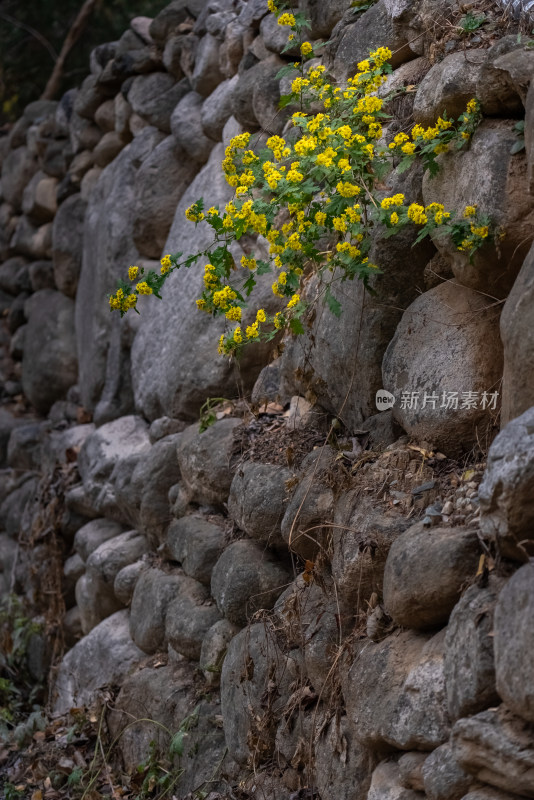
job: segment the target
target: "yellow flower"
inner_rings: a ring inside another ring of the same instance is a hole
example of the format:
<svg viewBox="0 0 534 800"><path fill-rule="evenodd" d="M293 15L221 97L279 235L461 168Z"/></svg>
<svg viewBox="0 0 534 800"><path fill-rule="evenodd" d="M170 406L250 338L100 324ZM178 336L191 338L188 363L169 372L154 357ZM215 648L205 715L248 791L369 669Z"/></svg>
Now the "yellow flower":
<svg viewBox="0 0 534 800"><path fill-rule="evenodd" d="M130 266L128 270L128 274L129 280L133 281L137 276L139 272L139 267L137 266Z"/></svg>
<svg viewBox="0 0 534 800"><path fill-rule="evenodd" d="M225 338L223 333L219 338L218 353L221 354L221 355L225 353Z"/></svg>
<svg viewBox="0 0 534 800"><path fill-rule="evenodd" d="M313 51L313 47L310 42L306 41L301 44L300 50L302 55L306 56L310 55Z"/></svg>
<svg viewBox="0 0 534 800"><path fill-rule="evenodd" d="M233 339L235 343L239 344L243 342L241 328L242 327L238 326L234 329L233 334Z"/></svg>
<svg viewBox="0 0 534 800"><path fill-rule="evenodd" d="M278 282L276 282L272 284L272 291L275 296L282 297L284 296L280 289Z"/></svg>
<svg viewBox="0 0 534 800"><path fill-rule="evenodd" d="M399 217L397 213L395 212L393 212L390 217L390 220L391 224L395 225L398 224L399 220Z"/></svg>
<svg viewBox="0 0 534 800"><path fill-rule="evenodd" d="M361 193L360 187L356 185L349 182L340 182L336 186L337 191L342 197L347 198L353 197Z"/></svg>
<svg viewBox="0 0 534 800"><path fill-rule="evenodd" d="M408 219L417 224L423 225L427 223L428 219L425 213L424 207L416 203L412 203L409 207L407 213Z"/></svg>
<svg viewBox="0 0 534 800"><path fill-rule="evenodd" d="M315 220L318 225L324 225L327 216L325 212L319 211L315 213Z"/></svg>
<svg viewBox="0 0 534 800"><path fill-rule="evenodd" d="M476 206L466 206L464 211L463 214L464 218L468 218L473 217L476 215Z"/></svg>
<svg viewBox="0 0 534 800"><path fill-rule="evenodd" d="M480 238L485 238L489 235L489 230L488 226L482 226L476 227L472 225L471 226L471 233L476 236Z"/></svg>
<svg viewBox="0 0 534 800"><path fill-rule="evenodd" d="M165 274L170 270L171 266L171 260L170 255L166 255L160 260L161 266L161 274Z"/></svg>
<svg viewBox="0 0 534 800"><path fill-rule="evenodd" d="M266 320L266 315L264 309L259 309L257 312L256 317L256 321L259 322L265 322Z"/></svg>
<svg viewBox="0 0 534 800"><path fill-rule="evenodd" d="M206 308L206 301L202 298L200 298L196 300L197 309L202 310Z"/></svg>
<svg viewBox="0 0 534 800"><path fill-rule="evenodd" d="M252 257L248 257L244 255L241 259L241 265L245 268L247 268L251 270L251 271L256 269L257 265L257 260Z"/></svg>
<svg viewBox="0 0 534 800"><path fill-rule="evenodd" d="M406 142L401 148L401 151L406 154L408 155L412 155L415 151L416 146L415 143L410 142Z"/></svg>
<svg viewBox="0 0 534 800"><path fill-rule="evenodd" d="M139 293L140 294L149 295L153 293L153 292L152 288L148 285L146 281L142 281L136 285L136 288Z"/></svg>
<svg viewBox="0 0 534 800"><path fill-rule="evenodd" d="M241 308L238 306L233 306L226 312L225 316L228 320L239 321L241 318Z"/></svg>
<svg viewBox="0 0 534 800"><path fill-rule="evenodd" d="M282 315L281 312L277 312L273 320L274 326L277 330L280 330L284 325L284 320Z"/></svg>
<svg viewBox="0 0 534 800"><path fill-rule="evenodd" d="M291 298L287 305L287 308L292 308L297 305L300 301L300 295L298 294L294 294Z"/></svg>
<svg viewBox="0 0 534 800"><path fill-rule="evenodd" d="M404 202L405 197L403 193L398 193L393 196L384 198L381 202L381 208L386 210L393 206L402 206Z"/></svg>
<svg viewBox="0 0 534 800"><path fill-rule="evenodd" d="M474 113L478 111L479 109L479 104L477 100L473 98L468 102L467 107L467 112L470 113Z"/></svg>
<svg viewBox="0 0 534 800"><path fill-rule="evenodd" d="M289 13L283 13L278 19L278 25L285 26L289 26L291 27L295 25L295 18L293 14Z"/></svg>

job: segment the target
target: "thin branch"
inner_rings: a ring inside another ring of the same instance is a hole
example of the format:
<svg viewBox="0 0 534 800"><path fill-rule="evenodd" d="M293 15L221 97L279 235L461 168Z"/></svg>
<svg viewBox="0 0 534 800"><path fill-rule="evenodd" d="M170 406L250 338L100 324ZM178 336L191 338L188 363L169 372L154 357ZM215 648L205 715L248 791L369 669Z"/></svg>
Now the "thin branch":
<svg viewBox="0 0 534 800"><path fill-rule="evenodd" d="M58 54L50 42L38 31L25 23L21 22L15 18L3 11L0 11L0 17L12 25L26 31L38 41L42 44L49 53L54 62L56 62L58 58Z"/></svg>

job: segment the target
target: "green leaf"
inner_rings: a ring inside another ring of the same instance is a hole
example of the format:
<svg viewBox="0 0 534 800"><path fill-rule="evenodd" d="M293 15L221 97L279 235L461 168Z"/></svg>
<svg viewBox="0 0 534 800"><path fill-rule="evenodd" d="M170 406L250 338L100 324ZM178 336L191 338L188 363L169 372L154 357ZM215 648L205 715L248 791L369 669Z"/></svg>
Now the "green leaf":
<svg viewBox="0 0 534 800"><path fill-rule="evenodd" d="M290 105L293 100L294 100L294 96L293 93L285 95L282 95L278 103L278 107L279 109L283 109L289 105Z"/></svg>
<svg viewBox="0 0 534 800"><path fill-rule="evenodd" d="M262 260L258 260L257 264L256 275L262 275L272 272L270 263Z"/></svg>
<svg viewBox="0 0 534 800"><path fill-rule="evenodd" d="M275 77L276 81L284 77L289 74L296 73L296 68L292 65L286 65L279 70Z"/></svg>
<svg viewBox="0 0 534 800"><path fill-rule="evenodd" d="M516 154L520 152L525 149L525 142L523 138L519 139L518 140L518 141L513 144L510 150L510 154Z"/></svg>
<svg viewBox="0 0 534 800"><path fill-rule="evenodd" d="M402 174L408 170L411 166L415 160L415 156L405 156L401 161L397 168L397 173Z"/></svg>
<svg viewBox="0 0 534 800"><path fill-rule="evenodd" d="M325 296L329 309L336 317L340 317L342 309L341 303L332 295L329 286Z"/></svg>
<svg viewBox="0 0 534 800"><path fill-rule="evenodd" d="M169 746L169 754L172 756L182 756L184 747L184 740L188 733L184 730L179 730L173 737Z"/></svg>
<svg viewBox="0 0 534 800"><path fill-rule="evenodd" d="M296 335L304 334L305 330L300 320L301 319L293 318L290 322L290 327L293 333Z"/></svg>

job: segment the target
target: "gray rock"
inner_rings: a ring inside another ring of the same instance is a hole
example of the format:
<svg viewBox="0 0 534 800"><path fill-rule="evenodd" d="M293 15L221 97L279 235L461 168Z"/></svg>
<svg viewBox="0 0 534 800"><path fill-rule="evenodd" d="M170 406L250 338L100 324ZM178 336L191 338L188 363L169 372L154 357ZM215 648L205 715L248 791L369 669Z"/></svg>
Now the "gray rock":
<svg viewBox="0 0 534 800"><path fill-rule="evenodd" d="M476 89L478 80L487 50L471 50L452 53L448 55L441 61L433 66L420 83L415 98L413 110L414 118L416 122L426 127L434 124L438 117L446 113L448 118L457 119L466 108L468 101L474 97L478 97Z"/></svg>
<svg viewBox="0 0 534 800"><path fill-rule="evenodd" d="M176 206L183 193L196 174L197 166L186 155L186 151L177 145L174 136L169 136L158 145L138 170L135 183L134 230L133 239L139 253L144 257L156 259L160 259L174 216Z"/></svg>
<svg viewBox="0 0 534 800"><path fill-rule="evenodd" d="M264 551L262 547L255 543L247 540L242 540L233 543L226 548L213 569L211 583L211 591L221 613L236 625L244 626L257 609L270 609L289 582L289 573L285 566Z"/></svg>
<svg viewBox="0 0 534 800"><path fill-rule="evenodd" d="M75 585L85 572L85 564L80 555L76 553L64 561L63 572L63 591L66 606L70 606L74 605L74 597Z"/></svg>
<svg viewBox="0 0 534 800"><path fill-rule="evenodd" d="M519 795L504 792L486 785L483 786L479 785L478 788L470 790L461 800L518 800Z"/></svg>
<svg viewBox="0 0 534 800"><path fill-rule="evenodd" d="M83 150L93 150L101 139L102 133L96 124L82 117L73 111L71 117L69 127L69 132L71 148L74 155Z"/></svg>
<svg viewBox="0 0 534 800"><path fill-rule="evenodd" d="M425 794L403 787L399 766L393 761L383 761L377 766L372 775L371 785L367 797L368 800L423 800Z"/></svg>
<svg viewBox="0 0 534 800"><path fill-rule="evenodd" d="M233 474L230 464L234 441L234 431L241 423L240 419L228 417L221 419L200 434L197 422L190 426L180 436L177 452L179 465L184 483L190 500L199 504L209 504L220 505L226 501L231 485Z"/></svg>
<svg viewBox="0 0 534 800"><path fill-rule="evenodd" d="M113 586L114 593L118 600L124 605L129 606L131 602L136 583L141 573L146 567L145 562L141 560L124 566L116 575Z"/></svg>
<svg viewBox="0 0 534 800"><path fill-rule="evenodd" d="M12 250L35 260L43 259L47 259L51 257L52 234L52 223L47 223L39 227L35 227L26 216L21 216L18 221L16 228L10 243Z"/></svg>
<svg viewBox="0 0 534 800"><path fill-rule="evenodd" d="M180 270L167 282L162 302L155 303L151 297L150 313L141 317L141 323L132 348L132 375L136 406L148 419L155 419L164 415L191 420L197 418L199 409L207 397L235 396L236 368L229 360L217 357L217 343L225 324L199 312L194 301L202 292L204 263L200 263L187 270ZM185 258L210 246L213 240L211 230L203 223L198 226L184 218L186 208L203 196L216 206L222 207L233 195L233 191L225 182L219 165L223 155L223 145L215 145L208 163L200 172L180 200L164 251L170 253L180 250ZM240 380L246 392L251 388L260 370L269 359L272 344L250 347L240 362ZM271 291L272 275L261 276L257 289L257 304L271 314L277 307ZM196 358L191 359L189 350L183 346L183 341L195 341ZM238 245L232 252L238 263L243 253Z"/></svg>
<svg viewBox="0 0 534 800"><path fill-rule="evenodd" d="M532 328L529 323L530 315L529 311L534 301L534 247L531 247L522 267L502 310L500 322L500 331L504 349L504 365L502 395L501 427L505 426L510 420L525 412L532 404L534 396L534 344Z"/></svg>
<svg viewBox="0 0 534 800"><path fill-rule="evenodd" d="M134 111L153 125L168 134L171 134L170 120L173 110L182 97L189 91L189 82L185 79L177 83L172 76L161 72L156 72L146 75L140 75L134 79L128 93L128 101Z"/></svg>
<svg viewBox="0 0 534 800"><path fill-rule="evenodd" d="M303 670L316 693L326 695L330 689L328 682L332 675L333 658L339 645L341 636L334 585L330 580L321 586L313 582L307 584L300 575L279 598L275 607L276 618L280 623L287 647L290 651L297 648L301 651L303 658Z"/></svg>
<svg viewBox="0 0 534 800"><path fill-rule="evenodd" d="M180 148L195 162L202 164L206 163L215 142L204 133L201 116L201 111L203 104L203 97L198 92L190 92L182 98L173 111L171 119L171 127L172 133Z"/></svg>
<svg viewBox="0 0 534 800"><path fill-rule="evenodd" d="M451 742L454 756L464 770L481 781L509 792L532 798L534 794L534 765L533 726L514 715L502 705L498 708L485 711L474 716L459 720L453 728Z"/></svg>
<svg viewBox="0 0 534 800"><path fill-rule="evenodd" d="M474 782L473 777L464 771L457 761L449 741L436 749L427 757L423 765L422 770L424 789L429 800L461 800L470 789Z"/></svg>
<svg viewBox="0 0 534 800"><path fill-rule="evenodd" d="M534 211L527 189L527 163L525 153L511 154L511 150L517 139L512 120L486 120L481 123L467 148L439 156L440 169L435 178L425 177L423 184L424 205L437 200L448 209L462 211L466 206L476 203L478 212L487 215L495 227L506 231L506 235L497 248L490 241L475 254L471 264L467 255L457 250L449 238L435 234L433 239L440 252L450 260L455 277L463 285L499 298L504 298L510 290L531 245L531 234Z"/></svg>
<svg viewBox="0 0 534 800"><path fill-rule="evenodd" d="M97 167L103 168L113 161L122 150L126 143L119 133L114 131L110 131L104 134L94 149L94 161Z"/></svg>
<svg viewBox="0 0 534 800"><path fill-rule="evenodd" d="M391 63L395 67L409 60L415 56L408 43L412 37L404 24L398 18L394 3L378 2L358 16L354 22L347 18L352 24L343 24L345 18L337 25L331 37L326 53L326 66L333 71L336 82L343 84L357 72L357 64L369 55L370 51L385 45L389 47L393 53ZM391 12L388 6L392 6Z"/></svg>
<svg viewBox="0 0 534 800"><path fill-rule="evenodd" d="M223 76L228 79L236 75L243 56L244 48L244 37L245 29L239 19L230 22L226 27L225 35L219 51L219 57L220 69ZM251 4L249 3L245 8Z"/></svg>
<svg viewBox="0 0 534 800"><path fill-rule="evenodd" d="M371 781L371 773L378 757L369 750L361 745L354 736L345 715L340 718L334 717L315 745L315 780L322 800L352 800L356 795L365 796Z"/></svg>
<svg viewBox="0 0 534 800"><path fill-rule="evenodd" d="M494 541L503 556L525 562L534 547L532 543L534 514L534 406L507 424L497 436L489 450L486 470L479 488L480 510L480 527L484 536Z"/></svg>
<svg viewBox="0 0 534 800"><path fill-rule="evenodd" d="M146 653L154 653L163 649L166 644L165 631L165 622L168 608L171 602L180 594L184 580L183 575L177 573L169 574L164 572L157 568L151 568L144 571L139 577L136 584L131 604L130 621L130 630L133 641Z"/></svg>
<svg viewBox="0 0 534 800"><path fill-rule="evenodd" d="M344 630L348 631L352 629L355 617L367 608L366 604L374 592L381 596L386 559L390 548L397 537L405 530L409 523L395 508L379 508L373 500L361 496L359 490L351 490L342 495L337 501L332 532L333 553L332 558L332 576L336 585L341 625Z"/></svg>
<svg viewBox="0 0 534 800"><path fill-rule="evenodd" d="M271 546L285 546L280 530L280 525L285 512L288 491L286 485L292 475L289 470L281 466L251 462L245 462L237 470L232 481L228 503L228 512L238 526L252 538Z"/></svg>
<svg viewBox="0 0 534 800"><path fill-rule="evenodd" d="M151 37L155 42L162 43L183 23L191 16L188 9L188 0L173 0L167 5L155 17L150 24L149 29L149 33Z"/></svg>
<svg viewBox="0 0 534 800"><path fill-rule="evenodd" d="M484 440L491 429L494 415L489 407L483 408L484 392L488 393L485 405L490 406L489 396L500 379L502 367L500 339L498 333L498 311L487 308L487 303L478 292L447 282L423 294L407 308L385 353L382 367L384 388L391 392L396 399L393 414L398 423L411 435L431 443L444 453L453 455ZM477 392L475 406L464 400L465 392Z"/></svg>
<svg viewBox="0 0 534 800"><path fill-rule="evenodd" d="M201 122L204 133L210 138L216 142L221 141L224 126L232 114L232 98L233 92L238 80L237 76L234 77L219 84L203 103L200 110Z"/></svg>
<svg viewBox="0 0 534 800"><path fill-rule="evenodd" d="M23 193L26 186L38 169L38 162L25 146L21 146L11 151L3 161L1 174L3 199L12 206L14 211L20 210L22 205Z"/></svg>
<svg viewBox="0 0 534 800"><path fill-rule="evenodd" d="M184 77L184 71L182 65L183 53L189 38L187 35L177 35L168 39L165 45L162 58L164 67L177 81Z"/></svg>
<svg viewBox="0 0 534 800"><path fill-rule="evenodd" d="M286 26L279 26L276 18L272 13L263 18L260 24L260 33L261 39L266 49L278 55L283 51L285 56L292 57L299 57L300 52L298 44L294 44L286 50L284 50L290 43L289 36L292 30Z"/></svg>
<svg viewBox="0 0 534 800"><path fill-rule="evenodd" d="M54 220L52 239L52 254L54 270L54 278L58 289L69 297L75 298L82 261L83 241L83 225L87 204L77 193L62 203Z"/></svg>
<svg viewBox="0 0 534 800"><path fill-rule="evenodd" d="M149 434L150 440L153 444L163 438L170 435L178 433L183 431L187 425L183 420L172 419L165 416L152 422L149 429Z"/></svg>
<svg viewBox="0 0 534 800"><path fill-rule="evenodd" d="M486 52L486 58L477 80L476 91L473 95L481 101L483 113L487 115L503 116L514 116L523 111L523 103L530 79L534 67L532 53L526 49L523 42L515 36L509 35L503 37L492 45Z"/></svg>
<svg viewBox="0 0 534 800"><path fill-rule="evenodd" d="M179 562L186 574L206 585L210 585L212 571L224 547L225 535L221 527L201 518L192 516L187 516L172 521L167 533L167 549L171 558Z"/></svg>
<svg viewBox="0 0 534 800"><path fill-rule="evenodd" d="M53 262L44 260L46 261L37 261L31 264L29 268L29 274L31 285L33 292L36 292L42 289L56 289L53 267Z"/></svg>
<svg viewBox="0 0 534 800"><path fill-rule="evenodd" d="M325 308L312 319L310 331L287 342L282 357L282 376L281 387L284 393L305 395L311 389L320 405L341 419L349 430L361 429L362 422L377 411L376 392L384 386L380 364L405 309L419 294L416 288L424 286L424 269L434 252L433 244L423 242L414 247L414 231L407 228L394 238L384 238L384 232L377 227L372 234L372 244L369 259L380 266L382 273L371 279L370 286L376 294L371 295L359 280L347 281L331 289L343 308L339 318ZM388 180L388 193L403 192L415 202L421 202L422 170L418 166L400 176L395 170ZM310 300L318 287L313 278L307 283Z"/></svg>
<svg viewBox="0 0 534 800"><path fill-rule="evenodd" d="M334 452L328 445L311 453L303 460L299 473L299 482L288 503L281 525L282 537L290 549L305 559L314 559L318 551L327 547L331 537L332 528L327 524L332 521L334 510L334 492L324 477L332 467L335 457Z"/></svg>
<svg viewBox="0 0 534 800"><path fill-rule="evenodd" d="M432 638L409 631L389 636L377 645L367 641L360 645L349 669L342 676L342 689L348 716L355 734L360 741L375 748L389 745L398 749L431 750L448 740L450 726L447 712L443 668L444 635L440 633Z"/></svg>
<svg viewBox="0 0 534 800"><path fill-rule="evenodd" d="M30 506L33 502L37 491L37 479L30 473L26 473L19 484L15 486L5 498L0 506L0 518L2 521L3 528L7 534L15 538L18 538L26 508Z"/></svg>
<svg viewBox="0 0 534 800"><path fill-rule="evenodd" d="M209 591L204 586L193 579L184 579L179 595L170 604L167 610L165 635L169 645L173 650L191 660L198 661L200 657L202 642L209 629L221 618L216 606L209 596Z"/></svg>
<svg viewBox="0 0 534 800"><path fill-rule="evenodd" d="M8 466L22 471L27 470L39 470L41 465L42 456L43 440L46 435L48 426L44 423L37 423L23 424L25 420L17 420L17 424L12 429L7 446L7 462Z"/></svg>
<svg viewBox="0 0 534 800"><path fill-rule="evenodd" d="M351 5L350 0L331 0L327 3L322 3L317 0L299 0L299 10L303 11L307 18L311 23L311 29L306 35L314 39L323 38L327 39L337 23L340 21L344 13Z"/></svg>
<svg viewBox="0 0 534 800"><path fill-rule="evenodd" d="M74 112L82 117L94 121L95 113L106 97L101 87L98 83L97 77L93 75L89 75L84 80L76 95L74 102Z"/></svg>
<svg viewBox="0 0 534 800"><path fill-rule="evenodd" d="M475 575L480 554L480 545L476 531L464 528L452 528L440 527L428 529L421 523L416 523L393 541L386 562L384 576L384 602L386 610L398 625L419 629L432 628L447 622L467 580Z"/></svg>
<svg viewBox="0 0 534 800"><path fill-rule="evenodd" d="M135 454L144 453L149 450L148 426L140 417L132 416L126 416L105 424L98 429L84 442L78 457L78 466L86 494L96 511L100 507L104 508L113 504L115 498L109 479L116 465L119 461Z"/></svg>
<svg viewBox="0 0 534 800"><path fill-rule="evenodd" d="M26 305L28 316L28 324L25 331L22 364L22 381L24 392L32 404L42 413L47 413L54 402L65 397L68 389L76 382L78 369L74 327L74 303L59 292L45 289L34 294Z"/></svg>
<svg viewBox="0 0 534 800"><path fill-rule="evenodd" d="M88 409L93 410L101 395L105 381L106 363L111 339L120 338L120 328L115 315L111 315L105 299L106 293L114 291L118 277L124 278L129 264L135 264L138 254L133 242L133 209L135 205L135 181L137 170L152 151L164 138L163 134L149 126L107 167L103 170L90 198L85 216L84 239L85 243L76 304L76 328L80 367L80 383L83 405Z"/></svg>
<svg viewBox="0 0 534 800"><path fill-rule="evenodd" d="M108 585L113 585L118 572L124 567L137 561L148 551L148 545L145 536L135 531L127 531L118 535L112 539L102 543L91 553L86 562L87 573L99 578Z"/></svg>
<svg viewBox="0 0 534 800"><path fill-rule="evenodd" d="M214 623L206 633L203 639L200 654L199 665L209 686L217 687L220 682L222 667L229 643L239 632L240 628L224 618Z"/></svg>
<svg viewBox="0 0 534 800"><path fill-rule="evenodd" d="M222 81L224 77L220 71L219 64L219 53L220 43L215 37L207 32L200 40L196 56L194 69L191 79L191 83L194 91L205 97L211 94Z"/></svg>
<svg viewBox="0 0 534 800"><path fill-rule="evenodd" d="M57 204L56 191L58 182L57 178L48 176L41 172L37 172L26 186L23 193L22 210L32 221L38 224L46 223L53 219L57 209Z"/></svg>
<svg viewBox="0 0 534 800"><path fill-rule="evenodd" d="M15 296L22 292L27 292L31 287L27 263L25 259L19 256L15 256L5 261L0 267L0 288L2 291Z"/></svg>
<svg viewBox="0 0 534 800"><path fill-rule="evenodd" d="M294 662L283 655L278 648L271 627L266 623L257 623L242 631L231 640L223 665L221 680L221 708L227 745L230 756L240 764L246 764L253 748L257 758L266 759L272 752L277 724L291 693L291 684L296 676Z"/></svg>
<svg viewBox="0 0 534 800"><path fill-rule="evenodd" d="M113 592L113 586L106 583L99 577L93 574L85 573L77 581L75 589L75 600L80 613L81 626L83 633L87 634L107 618L122 608L122 605Z"/></svg>
<svg viewBox="0 0 534 800"><path fill-rule="evenodd" d="M96 111L94 117L95 121L102 131L105 133L115 130L115 99L108 99L101 104Z"/></svg>
<svg viewBox="0 0 534 800"><path fill-rule="evenodd" d="M400 779L403 786L418 791L424 791L422 768L429 754L414 751L403 754L397 762L400 772Z"/></svg>
<svg viewBox="0 0 534 800"><path fill-rule="evenodd" d="M498 693L509 709L524 719L534 722L534 680L532 660L527 656L531 651L534 638L531 624L534 599L533 583L534 571L534 564L530 562L519 569L508 581L500 593L495 610L495 667Z"/></svg>
<svg viewBox="0 0 534 800"><path fill-rule="evenodd" d="M452 612L446 632L445 679L449 713L452 720L479 712L490 706L498 703L498 695L496 690L493 645L493 615L495 604L502 582L492 575L488 585L484 588L474 585L468 588Z"/></svg>
<svg viewBox="0 0 534 800"><path fill-rule="evenodd" d="M121 684L128 674L145 656L134 644L130 637L128 627L128 611L122 610L105 620L71 649L62 660L52 692L54 711L60 714L68 712L71 707L79 707L90 704L99 689L109 685Z"/></svg>

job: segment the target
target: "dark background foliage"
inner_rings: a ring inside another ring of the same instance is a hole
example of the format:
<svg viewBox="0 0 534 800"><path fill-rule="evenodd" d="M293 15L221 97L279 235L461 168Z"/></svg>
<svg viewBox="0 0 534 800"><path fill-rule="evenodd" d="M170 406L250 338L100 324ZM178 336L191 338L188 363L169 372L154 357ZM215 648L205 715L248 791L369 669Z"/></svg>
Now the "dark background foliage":
<svg viewBox="0 0 534 800"><path fill-rule="evenodd" d="M0 123L17 118L26 104L39 98L53 69L56 57L84 0L0 0ZM139 15L155 16L166 4L166 0L99 0L80 39L67 58L60 94L72 86L79 85L89 70L89 55L92 48L101 43L118 39L127 27L132 18Z"/></svg>

